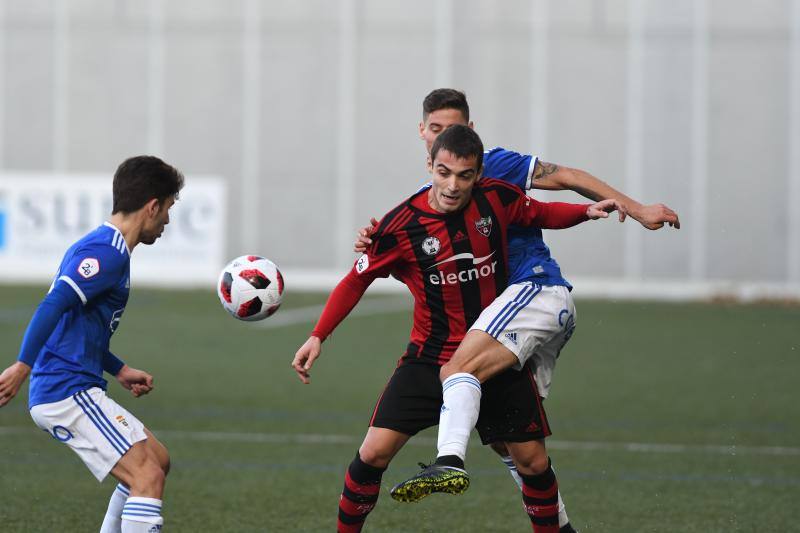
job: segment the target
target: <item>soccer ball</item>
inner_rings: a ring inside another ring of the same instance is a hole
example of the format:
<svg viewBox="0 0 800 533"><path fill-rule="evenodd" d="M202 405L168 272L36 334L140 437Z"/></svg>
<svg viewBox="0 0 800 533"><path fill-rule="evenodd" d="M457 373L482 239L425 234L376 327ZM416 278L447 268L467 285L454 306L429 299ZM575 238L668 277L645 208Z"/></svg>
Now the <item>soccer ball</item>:
<svg viewBox="0 0 800 533"><path fill-rule="evenodd" d="M236 258L226 265L220 274L217 286L218 295L223 306L233 317L245 321L258 321L270 316L280 307L284 288L284 284L282 276L276 265L270 261L262 257L254 255L244 255Z"/></svg>

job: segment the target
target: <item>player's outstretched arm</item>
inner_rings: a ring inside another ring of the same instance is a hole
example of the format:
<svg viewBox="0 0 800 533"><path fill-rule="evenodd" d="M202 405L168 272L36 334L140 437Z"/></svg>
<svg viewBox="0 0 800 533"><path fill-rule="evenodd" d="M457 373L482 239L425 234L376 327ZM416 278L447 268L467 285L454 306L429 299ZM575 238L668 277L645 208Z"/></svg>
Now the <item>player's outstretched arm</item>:
<svg viewBox="0 0 800 533"><path fill-rule="evenodd" d="M134 397L139 397L152 391L154 387L152 375L142 370L132 368L127 365L123 365L116 375L116 379L125 389L130 390Z"/></svg>
<svg viewBox="0 0 800 533"><path fill-rule="evenodd" d="M312 335L308 339L300 348L296 353L292 362L292 366L300 379L304 384L310 383L310 374L309 372L315 361L319 356L321 352L321 339Z"/></svg>
<svg viewBox="0 0 800 533"><path fill-rule="evenodd" d="M537 161L534 171L532 183L533 188L547 190L571 190L585 197L596 201L613 198L619 200L625 207L629 215L647 229L656 230L667 224L679 230L680 224L678 214L663 204L656 204L644 205L622 193L591 174L585 171L542 161Z"/></svg>
<svg viewBox="0 0 800 533"><path fill-rule="evenodd" d="M12 400L17 394L20 388L30 374L32 368L21 361L17 361L3 371L0 375L0 407L4 406Z"/></svg>
<svg viewBox="0 0 800 533"><path fill-rule="evenodd" d="M309 338L296 353L291 364L301 381L306 384L310 383L309 370L321 353L321 344L335 329L338 325L350 312L358 302L374 278L366 277L362 278L353 270L340 281L329 296L322 313Z"/></svg>
<svg viewBox="0 0 800 533"><path fill-rule="evenodd" d="M354 245L353 251L357 253L365 253L368 247L372 242L371 236L377 228L378 222L373 216L370 220L370 225L362 228L358 231Z"/></svg>

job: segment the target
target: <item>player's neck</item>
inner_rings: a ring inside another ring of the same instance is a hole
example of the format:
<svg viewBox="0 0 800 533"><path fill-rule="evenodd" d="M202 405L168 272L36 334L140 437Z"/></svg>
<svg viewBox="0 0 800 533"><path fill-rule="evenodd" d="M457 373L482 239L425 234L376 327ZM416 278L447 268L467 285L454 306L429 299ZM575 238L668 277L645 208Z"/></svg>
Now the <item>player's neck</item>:
<svg viewBox="0 0 800 533"><path fill-rule="evenodd" d="M116 213L110 217L109 222L115 226L121 233L126 243L128 249L131 253L134 248L139 242L139 237L141 230L141 222L135 214L130 214Z"/></svg>

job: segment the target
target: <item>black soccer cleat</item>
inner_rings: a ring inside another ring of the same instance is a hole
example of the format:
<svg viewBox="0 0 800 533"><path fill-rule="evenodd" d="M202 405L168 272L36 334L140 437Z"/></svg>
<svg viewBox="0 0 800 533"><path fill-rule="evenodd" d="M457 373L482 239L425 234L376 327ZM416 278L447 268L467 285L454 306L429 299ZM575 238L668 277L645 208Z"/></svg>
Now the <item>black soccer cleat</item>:
<svg viewBox="0 0 800 533"><path fill-rule="evenodd" d="M563 526L559 529L559 533L578 533L570 524L569 522Z"/></svg>
<svg viewBox="0 0 800 533"><path fill-rule="evenodd" d="M451 466L436 464L427 465L419 463L422 470L416 475L396 485L390 492L392 499L403 502L418 502L430 494L437 492L457 495L462 494L469 488L470 481L468 473L463 469Z"/></svg>

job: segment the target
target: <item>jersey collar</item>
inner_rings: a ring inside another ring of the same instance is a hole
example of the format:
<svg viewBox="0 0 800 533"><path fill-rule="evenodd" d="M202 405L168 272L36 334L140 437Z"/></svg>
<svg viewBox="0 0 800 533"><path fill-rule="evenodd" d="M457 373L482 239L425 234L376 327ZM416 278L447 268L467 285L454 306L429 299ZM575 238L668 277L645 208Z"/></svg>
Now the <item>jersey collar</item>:
<svg viewBox="0 0 800 533"><path fill-rule="evenodd" d="M103 225L112 229L118 232L122 236L124 241L124 236L120 230L115 225L108 221L104 221ZM126 242L126 244L125 245L129 256L131 256L131 251Z"/></svg>

